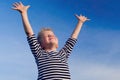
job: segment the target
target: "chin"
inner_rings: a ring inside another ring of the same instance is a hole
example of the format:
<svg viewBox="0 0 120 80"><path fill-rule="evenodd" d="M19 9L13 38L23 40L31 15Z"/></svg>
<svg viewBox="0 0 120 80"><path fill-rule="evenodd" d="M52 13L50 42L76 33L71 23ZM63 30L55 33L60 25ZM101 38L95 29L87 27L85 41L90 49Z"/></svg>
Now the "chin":
<svg viewBox="0 0 120 80"><path fill-rule="evenodd" d="M58 47L58 43L54 41L49 43L52 45L55 45L57 49Z"/></svg>

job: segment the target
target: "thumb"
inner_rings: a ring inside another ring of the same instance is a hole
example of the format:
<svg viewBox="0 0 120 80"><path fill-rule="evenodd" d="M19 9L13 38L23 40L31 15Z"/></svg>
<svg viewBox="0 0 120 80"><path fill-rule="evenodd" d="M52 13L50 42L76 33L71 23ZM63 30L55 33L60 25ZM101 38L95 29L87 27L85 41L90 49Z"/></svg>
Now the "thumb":
<svg viewBox="0 0 120 80"><path fill-rule="evenodd" d="M31 6L29 5L25 7L27 8L27 9Z"/></svg>
<svg viewBox="0 0 120 80"><path fill-rule="evenodd" d="M89 18L85 19L88 21L92 19L87 19Z"/></svg>

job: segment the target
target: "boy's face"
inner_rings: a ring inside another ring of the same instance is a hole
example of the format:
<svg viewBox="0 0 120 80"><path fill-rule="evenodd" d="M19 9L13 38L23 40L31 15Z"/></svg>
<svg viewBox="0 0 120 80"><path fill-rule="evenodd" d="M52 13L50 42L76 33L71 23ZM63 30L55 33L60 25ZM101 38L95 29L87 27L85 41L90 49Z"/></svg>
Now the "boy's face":
<svg viewBox="0 0 120 80"><path fill-rule="evenodd" d="M45 49L48 45L54 45L57 49L58 47L58 39L57 38L52 31L44 31L42 34L42 45Z"/></svg>

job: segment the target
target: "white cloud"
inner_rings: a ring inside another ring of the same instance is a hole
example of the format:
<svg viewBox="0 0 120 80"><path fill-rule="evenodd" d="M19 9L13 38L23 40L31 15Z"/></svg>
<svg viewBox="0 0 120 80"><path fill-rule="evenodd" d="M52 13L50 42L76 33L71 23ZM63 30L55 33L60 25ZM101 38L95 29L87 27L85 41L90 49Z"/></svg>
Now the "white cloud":
<svg viewBox="0 0 120 80"><path fill-rule="evenodd" d="M119 60L120 52L120 35L119 37L120 31L118 30L113 30L97 29L93 29L89 28L84 31L84 29L80 36L78 41L77 46L72 55L72 57L70 61L70 67L72 75L72 80L120 80L120 58Z"/></svg>
<svg viewBox="0 0 120 80"><path fill-rule="evenodd" d="M88 62L80 61L79 65L78 63L73 63L70 68L71 68L72 78L72 80L120 80L120 67L119 69L120 65L118 68L118 66L114 66L113 68L113 66L97 63L97 64L89 62L88 60Z"/></svg>
<svg viewBox="0 0 120 80"><path fill-rule="evenodd" d="M112 63L112 60L116 58L117 58L116 60L118 61L116 62L120 61L120 60L119 58L118 60L118 56L120 56L120 35L119 37L120 31L118 30L111 30L101 29L97 29L85 28L81 34L78 40L77 46L76 48L76 52L74 53L78 53L79 51L79 55L82 59L83 57L85 58L91 58L92 60L92 57L95 61L95 59L101 61L110 61L108 60L112 59L111 61Z"/></svg>

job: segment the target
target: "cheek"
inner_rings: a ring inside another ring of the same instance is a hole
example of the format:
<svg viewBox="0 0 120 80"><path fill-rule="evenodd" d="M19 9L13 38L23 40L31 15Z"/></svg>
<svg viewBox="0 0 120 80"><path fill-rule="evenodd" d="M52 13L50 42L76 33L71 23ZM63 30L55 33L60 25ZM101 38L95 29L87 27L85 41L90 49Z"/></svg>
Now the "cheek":
<svg viewBox="0 0 120 80"><path fill-rule="evenodd" d="M41 44L45 45L47 42L46 38L42 38Z"/></svg>
<svg viewBox="0 0 120 80"><path fill-rule="evenodd" d="M47 42L48 40L45 36L43 39L43 42Z"/></svg>
<svg viewBox="0 0 120 80"><path fill-rule="evenodd" d="M56 42L58 45L58 38L56 38Z"/></svg>

